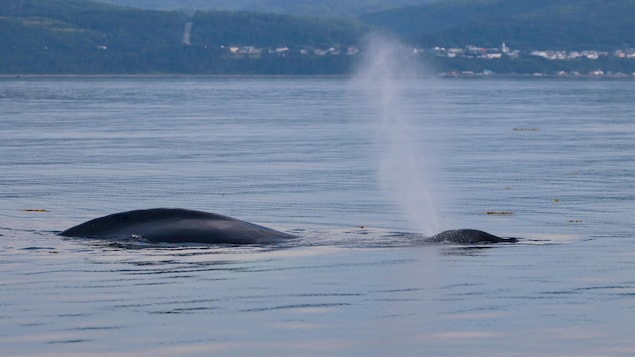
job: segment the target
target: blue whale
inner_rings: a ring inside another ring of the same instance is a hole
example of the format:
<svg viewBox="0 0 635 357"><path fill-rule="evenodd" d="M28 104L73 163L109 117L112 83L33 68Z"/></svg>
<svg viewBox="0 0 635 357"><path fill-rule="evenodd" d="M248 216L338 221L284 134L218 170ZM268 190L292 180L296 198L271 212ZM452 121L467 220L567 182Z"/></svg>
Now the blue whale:
<svg viewBox="0 0 635 357"><path fill-rule="evenodd" d="M199 211L173 208L154 208L156 209L136 210L113 214L91 220L58 233L62 236L100 239L127 240L133 239L156 243L160 242L173 243L243 244L265 244L276 243L296 237L295 236L268 228L229 217L217 214Z"/></svg>
<svg viewBox="0 0 635 357"><path fill-rule="evenodd" d="M222 215L199 211L174 208L157 208L151 209L130 211L113 214L91 220L63 231L59 235L63 236L121 241L138 240L154 243L194 243L239 245L244 244L267 244L280 243L296 237L296 236ZM447 230L422 241L428 244L469 244L516 243L518 238L502 238L483 231L471 229Z"/></svg>
<svg viewBox="0 0 635 357"><path fill-rule="evenodd" d="M448 230L423 240L427 243L456 244L480 244L503 243L517 243L519 239L510 237L508 238L499 237L483 231L472 229L458 229L456 230Z"/></svg>

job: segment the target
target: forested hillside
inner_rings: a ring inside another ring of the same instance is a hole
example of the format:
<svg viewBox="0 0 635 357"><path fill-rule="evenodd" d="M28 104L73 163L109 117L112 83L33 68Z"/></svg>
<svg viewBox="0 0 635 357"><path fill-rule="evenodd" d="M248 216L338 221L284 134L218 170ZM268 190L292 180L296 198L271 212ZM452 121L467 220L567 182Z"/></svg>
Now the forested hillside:
<svg viewBox="0 0 635 357"><path fill-rule="evenodd" d="M185 9L190 10L218 10L251 11L288 14L312 17L354 17L366 13L408 5L429 3L437 0L102 0L107 3L150 9L177 10Z"/></svg>
<svg viewBox="0 0 635 357"><path fill-rule="evenodd" d="M347 74L365 48L362 40L369 31L390 32L412 49L412 54L439 72L538 74L614 73L631 75L635 70L635 0L444 0L376 12L359 17L306 17L250 11L159 11L120 6L88 0L3 0L0 4L0 74L89 74L180 73L197 74ZM317 8L333 1L235 0L235 5L280 4L287 10L293 6L306 6L317 16ZM358 3L356 12L363 5L383 6L388 0L369 1ZM353 4L352 0L339 0L338 7L342 11ZM138 3L144 0L120 0Z"/></svg>
<svg viewBox="0 0 635 357"><path fill-rule="evenodd" d="M217 45L253 46L261 48L289 47L294 48L320 48L341 47L355 45L365 31L365 26L359 21L352 19L324 19L300 18L287 15L278 15L265 13L247 12L209 11L205 12L197 12L191 19L194 25L192 29L192 44Z"/></svg>
<svg viewBox="0 0 635 357"><path fill-rule="evenodd" d="M609 49L635 47L635 23L632 18L635 13L635 0L533 0L529 1L511 0L445 0L426 5L413 6L373 13L362 17L367 24L392 32L418 46L465 46L469 44L488 47L498 46L504 41L515 48L528 49Z"/></svg>
<svg viewBox="0 0 635 357"><path fill-rule="evenodd" d="M322 73L341 72L347 69L347 59L308 55L300 56L290 50L295 47L325 49L354 45L365 28L356 20L332 20L302 19L289 16L248 12L198 12L192 16L179 12L145 10L107 5L85 0L9 0L0 9L0 73ZM241 50L230 52L234 49L246 46L259 50L246 53ZM187 42L184 37L188 25L191 29ZM286 52L274 52L278 47L287 48Z"/></svg>

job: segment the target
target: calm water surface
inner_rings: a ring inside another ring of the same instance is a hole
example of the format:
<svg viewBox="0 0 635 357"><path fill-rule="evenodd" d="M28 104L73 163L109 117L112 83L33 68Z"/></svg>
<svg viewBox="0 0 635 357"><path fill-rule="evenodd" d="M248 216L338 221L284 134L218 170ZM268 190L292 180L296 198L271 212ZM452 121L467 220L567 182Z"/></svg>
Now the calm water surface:
<svg viewBox="0 0 635 357"><path fill-rule="evenodd" d="M420 80L407 85L389 112L377 110L377 100L347 78L195 78L0 78L0 354L8 356L172 356L176 355L381 356L632 356L635 352L632 329L635 318L635 118L635 81L530 79ZM119 211L155 207L180 207L217 212L301 235L299 241L280 247L151 246L128 249L92 241L59 238L55 233L89 219ZM420 232L393 192L382 183L381 163L390 147L381 115L407 116L409 142L401 148L413 149L425 178L421 184L397 177L392 188L404 183L413 194L429 190L443 229L468 227L525 238L520 244L495 247L418 246L406 232Z"/></svg>

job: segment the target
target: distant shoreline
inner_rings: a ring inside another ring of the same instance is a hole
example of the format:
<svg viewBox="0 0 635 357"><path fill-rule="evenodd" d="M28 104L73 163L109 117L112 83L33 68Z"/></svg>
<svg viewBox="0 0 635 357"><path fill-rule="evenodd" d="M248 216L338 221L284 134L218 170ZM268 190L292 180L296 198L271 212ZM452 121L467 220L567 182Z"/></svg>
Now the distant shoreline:
<svg viewBox="0 0 635 357"><path fill-rule="evenodd" d="M116 73L110 74L64 74L50 73L35 74L31 73L27 74L8 74L0 74L0 77L314 77L318 76L323 77L344 77L349 76L344 74L331 74L333 75L325 74L276 74L194 74L172 73L153 73L143 74L145 73L123 74Z"/></svg>
<svg viewBox="0 0 635 357"><path fill-rule="evenodd" d="M0 74L0 79L28 79L49 78L88 79L92 78L97 79L102 78L106 79L127 78L232 78L346 78L353 77L355 74L192 74L167 73L163 74ZM470 74L459 74L439 73L418 76L422 78L463 79L488 79L511 78L542 79L540 78L571 80L572 79L595 80L603 80L607 79L616 80L635 80L635 76L606 74L601 76L591 75L570 75L548 74L509 74L505 73L499 74L484 74L480 73Z"/></svg>

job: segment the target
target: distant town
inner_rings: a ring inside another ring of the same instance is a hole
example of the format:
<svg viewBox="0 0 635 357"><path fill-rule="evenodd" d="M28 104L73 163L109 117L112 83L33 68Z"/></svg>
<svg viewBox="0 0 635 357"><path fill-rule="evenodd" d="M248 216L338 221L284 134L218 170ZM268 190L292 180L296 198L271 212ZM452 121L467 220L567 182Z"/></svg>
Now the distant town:
<svg viewBox="0 0 635 357"><path fill-rule="evenodd" d="M488 48L469 45L464 48L450 48L436 47L432 50L437 56L450 58L457 57L491 59L499 59L504 56L508 56L512 58L517 58L521 55L521 51L517 50L512 50L503 42L501 48ZM596 60L602 57L615 56L613 57L624 59L624 58L635 59L635 49L620 50L622 49L613 52L593 50L572 51L556 50L535 50L527 53L528 55L540 57L551 60L571 60L581 58ZM414 49L415 53L426 50Z"/></svg>
<svg viewBox="0 0 635 357"><path fill-rule="evenodd" d="M491 48L469 45L463 48L453 48L435 47L431 50L421 49L413 49L415 54L432 52L433 56L444 58L460 58L471 59L494 60L501 59L505 57L512 59L518 59L522 57L535 57L553 61L596 60L611 57L618 59L627 59L635 61L635 49L619 49L612 51L586 50L573 51L559 50L535 50L524 52L517 50L512 50L503 42L500 48ZM590 76L635 77L635 72L627 73L609 71L600 68L584 73L575 70L571 71L561 70L554 74L561 76ZM452 76L491 75L491 71L485 70L484 72L476 73L470 71L464 72L453 72L443 73L443 75ZM547 73L537 72L532 74L538 76L547 75Z"/></svg>
<svg viewBox="0 0 635 357"><path fill-rule="evenodd" d="M537 71L530 73L522 72L518 74L538 76L579 76L602 77L635 77L635 72L623 72L602 68L601 63L603 59L632 60L635 65L635 49L617 49L613 51L587 50L540 50L524 51L512 49L503 42L499 48L492 48L469 45L462 48L456 47L436 47L428 49L420 48L412 48L412 54L416 56L437 58L442 60L463 59L467 64L470 60L489 61L494 64L496 60L518 60L522 59L531 61L532 58L550 61L561 61L566 68L566 61L589 61L598 63L597 68L587 71L572 69L568 70L562 69L553 72L547 71ZM293 49L288 47L266 48L260 48L253 46L220 46L230 56L238 58L251 58L297 56L355 56L363 52L358 47L350 46L343 48L309 48ZM439 73L440 76L453 77L485 76L510 73L499 73L492 69L484 69L479 71L467 70L452 70Z"/></svg>

